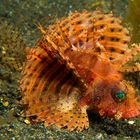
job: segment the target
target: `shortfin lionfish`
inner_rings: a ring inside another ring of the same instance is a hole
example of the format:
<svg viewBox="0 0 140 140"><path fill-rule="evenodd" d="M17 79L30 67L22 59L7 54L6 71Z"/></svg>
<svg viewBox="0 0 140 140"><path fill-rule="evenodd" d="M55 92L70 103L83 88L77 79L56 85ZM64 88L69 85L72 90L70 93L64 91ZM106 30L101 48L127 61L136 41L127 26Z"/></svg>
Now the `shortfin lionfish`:
<svg viewBox="0 0 140 140"><path fill-rule="evenodd" d="M66 128L70 131L76 130L77 131L81 131L89 127L89 122L87 114L88 109L92 110L98 113L102 116L106 116L113 117L118 119L123 118L129 118L137 116L140 114L140 104L138 101L139 98L136 94L134 86L129 82L124 79L124 73L127 72L140 71L140 64L136 63L133 67L124 65L135 56L140 50L140 45L136 44L131 45L131 48L128 47L130 40L129 32L126 28L122 26L121 19L114 17L112 13L105 14L98 10L92 12L87 11L70 13L68 17L58 20L46 29L39 24L39 28L44 36L39 40L37 42L36 46L27 50L27 59L23 68L22 75L20 82L20 86L23 93L22 104L25 104L27 107L24 113L25 117L36 116L35 122L43 121L46 127L54 125L60 128Z"/></svg>

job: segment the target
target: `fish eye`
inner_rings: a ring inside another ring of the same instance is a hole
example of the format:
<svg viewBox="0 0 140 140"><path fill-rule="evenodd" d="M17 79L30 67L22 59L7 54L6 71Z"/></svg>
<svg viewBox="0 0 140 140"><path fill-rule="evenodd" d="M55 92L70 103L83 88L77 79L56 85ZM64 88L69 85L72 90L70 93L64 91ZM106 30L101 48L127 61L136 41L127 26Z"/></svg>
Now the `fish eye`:
<svg viewBox="0 0 140 140"><path fill-rule="evenodd" d="M126 95L124 91L120 90L118 91L113 92L115 91L111 92L113 93L112 96L113 94L113 99L118 102L121 102L125 100L126 99Z"/></svg>

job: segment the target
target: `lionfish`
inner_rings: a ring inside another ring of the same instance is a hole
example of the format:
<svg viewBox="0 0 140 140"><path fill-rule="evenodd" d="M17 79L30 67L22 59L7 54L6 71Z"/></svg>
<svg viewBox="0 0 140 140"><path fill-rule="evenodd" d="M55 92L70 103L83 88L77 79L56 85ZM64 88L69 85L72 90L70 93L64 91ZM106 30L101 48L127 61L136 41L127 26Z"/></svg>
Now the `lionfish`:
<svg viewBox="0 0 140 140"><path fill-rule="evenodd" d="M128 45L130 41L130 38L128 30L122 26L120 18L114 17L112 13L105 14L98 10L93 12L83 11L70 13L68 17L58 20L46 29L40 25L39 27L42 33L42 38L38 40L35 47L28 49L27 54L27 59L22 71L22 77L20 81L20 86L23 93L22 104L25 104L27 108L24 112L25 117L36 116L34 122L44 122L45 126L55 125L60 128L64 128L70 131L76 130L77 131L81 131L89 127L89 122L87 114L87 110L91 110L98 113L102 116L106 116L113 117L117 119L124 118L129 118L137 116L140 114L140 104L138 101L139 98L136 94L136 92L132 83L124 79L124 73L127 72L140 71L140 64L138 63L133 66L124 65L140 51L140 46L134 43L129 49Z"/></svg>

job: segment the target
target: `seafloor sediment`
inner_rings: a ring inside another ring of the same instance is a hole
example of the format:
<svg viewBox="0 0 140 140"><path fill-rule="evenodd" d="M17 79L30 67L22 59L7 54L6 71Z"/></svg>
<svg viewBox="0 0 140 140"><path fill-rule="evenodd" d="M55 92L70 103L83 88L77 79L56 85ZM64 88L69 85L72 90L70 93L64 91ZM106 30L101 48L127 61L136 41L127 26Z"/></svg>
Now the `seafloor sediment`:
<svg viewBox="0 0 140 140"><path fill-rule="evenodd" d="M25 118L21 117L20 113L22 110L22 106L20 106L19 101L21 97L21 93L18 86L18 81L20 77L20 67L22 67L22 62L24 61L25 57L24 51L20 51L27 46L34 46L36 41L41 35L36 26L36 24L40 23L47 27L50 24L58 18L67 15L70 11L86 9L90 10L94 10L99 7L106 12L112 10L114 14L119 16L126 17L128 1L126 0L123 1L119 0L114 1L112 0L72 0L68 0L64 1L60 0L42 0L38 1L30 0L25 1L19 0L1 0L0 3L0 140L9 139L7 140L38 139L55 140L59 139L64 140L85 140L108 139L140 139L140 117L133 118L126 120L122 120L116 121L112 119L108 118L101 118L96 114L89 112L90 124L90 128L82 132L69 132L65 130L61 130L54 127L45 128L42 123L34 124ZM126 78L133 81L138 91L139 91L140 87L139 81L140 77L140 73L127 73ZM18 66L14 63L18 60L20 62Z"/></svg>

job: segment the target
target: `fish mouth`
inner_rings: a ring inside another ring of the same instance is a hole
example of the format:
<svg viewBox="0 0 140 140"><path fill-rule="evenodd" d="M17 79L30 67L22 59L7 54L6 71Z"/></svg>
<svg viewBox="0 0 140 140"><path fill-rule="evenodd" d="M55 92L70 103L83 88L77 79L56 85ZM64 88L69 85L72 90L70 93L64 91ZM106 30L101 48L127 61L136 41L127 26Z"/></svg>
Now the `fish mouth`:
<svg viewBox="0 0 140 140"><path fill-rule="evenodd" d="M126 119L135 117L140 115L140 105L133 105L135 106L124 108L111 107L107 107L103 109L103 108L99 110L99 114L102 116L107 116L113 118L115 118L117 120L122 119L120 118Z"/></svg>
<svg viewBox="0 0 140 140"><path fill-rule="evenodd" d="M135 117L140 115L140 106L139 106L135 108L130 108L125 112L122 114L122 118L127 118L125 119Z"/></svg>

